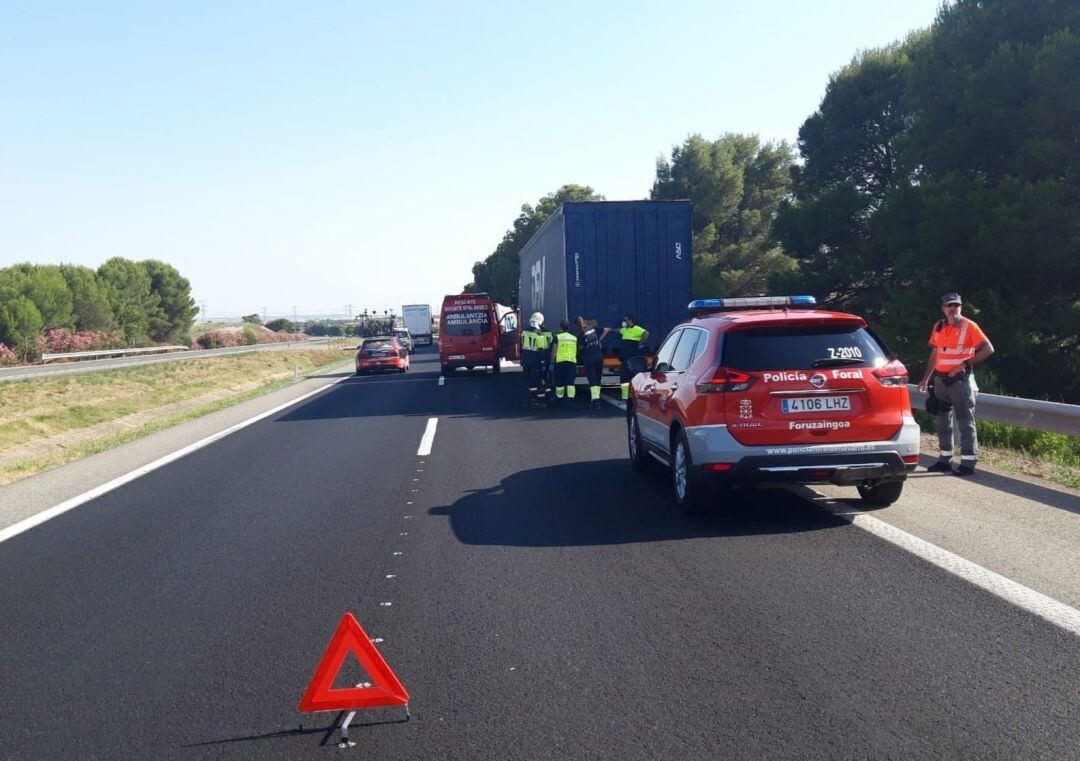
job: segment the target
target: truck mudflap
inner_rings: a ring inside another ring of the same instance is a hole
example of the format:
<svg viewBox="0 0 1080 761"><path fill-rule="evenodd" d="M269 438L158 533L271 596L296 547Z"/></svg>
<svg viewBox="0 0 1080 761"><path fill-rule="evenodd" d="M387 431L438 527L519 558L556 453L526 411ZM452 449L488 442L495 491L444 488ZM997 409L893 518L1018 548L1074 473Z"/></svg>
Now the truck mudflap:
<svg viewBox="0 0 1080 761"><path fill-rule="evenodd" d="M835 483L853 483L875 478L904 477L908 471L914 469L920 449L920 429L913 417L906 414L895 436L883 441L819 444L746 446L736 441L725 424L688 427L686 433L693 461L697 465L728 463L732 464L731 477L736 480L791 482L828 481Z"/></svg>

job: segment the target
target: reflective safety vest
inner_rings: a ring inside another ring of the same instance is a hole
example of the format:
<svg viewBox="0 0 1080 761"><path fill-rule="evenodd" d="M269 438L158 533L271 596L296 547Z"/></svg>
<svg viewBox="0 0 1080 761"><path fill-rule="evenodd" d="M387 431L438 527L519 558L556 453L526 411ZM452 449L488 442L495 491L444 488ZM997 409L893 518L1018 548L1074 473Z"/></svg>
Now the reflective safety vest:
<svg viewBox="0 0 1080 761"><path fill-rule="evenodd" d="M635 325L631 327L620 327L620 336L623 341L631 341L636 343L640 343L643 335L647 331L639 325Z"/></svg>
<svg viewBox="0 0 1080 761"><path fill-rule="evenodd" d="M522 331L521 344L522 351L541 351L547 349L547 342L545 338L542 334L530 330Z"/></svg>
<svg viewBox="0 0 1080 761"><path fill-rule="evenodd" d="M577 357L577 337L572 334L564 331L556 336L557 345L555 362L572 362L576 363Z"/></svg>
<svg viewBox="0 0 1080 761"><path fill-rule="evenodd" d="M545 330L540 333L540 335L543 340L543 344L540 348L546 350L550 349L554 342L554 336L552 332Z"/></svg>
<svg viewBox="0 0 1080 761"><path fill-rule="evenodd" d="M978 347L987 341L987 337L974 321L961 317L957 325L949 325L947 321L942 320L935 324L929 342L937 351L934 370L940 373L947 373L973 358Z"/></svg>

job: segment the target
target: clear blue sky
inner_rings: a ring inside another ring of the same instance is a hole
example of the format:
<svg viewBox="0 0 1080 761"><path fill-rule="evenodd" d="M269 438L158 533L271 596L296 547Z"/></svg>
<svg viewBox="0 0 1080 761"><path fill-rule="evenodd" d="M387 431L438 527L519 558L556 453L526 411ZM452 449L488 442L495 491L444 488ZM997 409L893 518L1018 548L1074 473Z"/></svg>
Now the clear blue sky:
<svg viewBox="0 0 1080 761"><path fill-rule="evenodd" d="M471 264L493 250L521 207L566 183L588 184L611 199L645 198L652 183L656 158L694 132L713 138L731 130L794 142L799 126L817 107L829 78L860 49L885 45L933 22L939 0L835 0L771 2L449 3L276 2L0 2L0 266L20 261L98 265L111 256L161 259L179 268L211 315L237 315L254 311L321 313L439 300L471 279Z"/></svg>

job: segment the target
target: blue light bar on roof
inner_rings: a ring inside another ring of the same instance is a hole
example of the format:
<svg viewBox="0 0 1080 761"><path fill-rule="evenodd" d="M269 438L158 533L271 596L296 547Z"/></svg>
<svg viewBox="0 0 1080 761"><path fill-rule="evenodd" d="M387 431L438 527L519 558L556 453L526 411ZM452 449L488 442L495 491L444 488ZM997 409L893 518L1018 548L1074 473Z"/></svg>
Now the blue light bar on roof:
<svg viewBox="0 0 1080 761"><path fill-rule="evenodd" d="M794 296L776 296L698 299L690 302L687 309L692 312L699 312L718 311L730 309L743 309L787 307L804 307L813 306L817 303L815 297L811 295L798 295Z"/></svg>

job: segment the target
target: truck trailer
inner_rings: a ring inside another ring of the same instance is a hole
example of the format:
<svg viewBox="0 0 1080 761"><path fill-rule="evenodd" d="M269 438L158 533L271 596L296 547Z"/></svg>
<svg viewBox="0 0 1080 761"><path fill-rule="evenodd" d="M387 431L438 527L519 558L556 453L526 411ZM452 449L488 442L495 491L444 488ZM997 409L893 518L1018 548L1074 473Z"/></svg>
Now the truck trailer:
<svg viewBox="0 0 1080 761"><path fill-rule="evenodd" d="M624 314L634 314L637 323L650 332L647 347L651 355L673 326L686 317L692 289L691 225L692 209L690 201L602 201L564 203L540 228L519 253L519 297L523 322L534 312L542 312L549 330L557 331L561 319L574 323L578 316L597 320L600 326L613 329L604 342L605 356L604 385L617 385L619 327Z"/></svg>
<svg viewBox="0 0 1080 761"><path fill-rule="evenodd" d="M408 329L413 338L414 344L419 345L432 345L432 313L430 305L424 304L402 305L402 318L404 327Z"/></svg>

